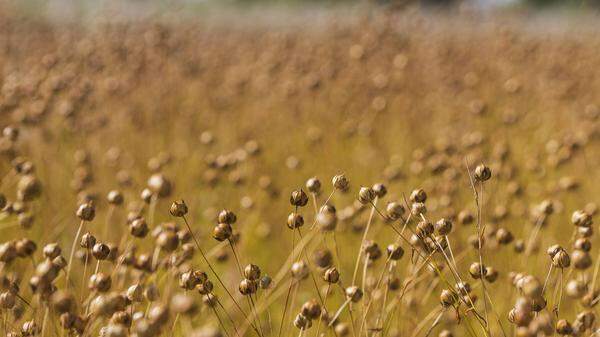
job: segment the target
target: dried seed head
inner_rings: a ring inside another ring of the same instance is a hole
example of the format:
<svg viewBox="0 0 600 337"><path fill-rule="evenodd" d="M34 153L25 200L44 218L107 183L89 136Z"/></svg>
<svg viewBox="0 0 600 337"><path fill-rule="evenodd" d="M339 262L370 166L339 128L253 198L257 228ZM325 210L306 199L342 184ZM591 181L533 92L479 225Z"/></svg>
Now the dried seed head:
<svg viewBox="0 0 600 337"><path fill-rule="evenodd" d="M401 218L405 213L406 212L405 208L402 204L395 202L390 202L389 204L388 202L386 209L387 215L390 220L394 221Z"/></svg>
<svg viewBox="0 0 600 337"><path fill-rule="evenodd" d="M327 283L334 284L338 282L340 277L339 271L335 267L331 267L327 269L326 269L324 273L323 278Z"/></svg>
<svg viewBox="0 0 600 337"><path fill-rule="evenodd" d="M561 319L556 323L556 327L555 328L557 333L561 335L569 335L573 333L573 329L571 325L567 320L563 319Z"/></svg>
<svg viewBox="0 0 600 337"><path fill-rule="evenodd" d="M149 230L148 226L144 218L140 217L133 220L129 225L129 231L131 235L138 238L142 238L146 237L149 231Z"/></svg>
<svg viewBox="0 0 600 337"><path fill-rule="evenodd" d="M157 286L153 283L152 283L148 285L144 291L144 295L147 300L151 302L153 302L159 299L159 290Z"/></svg>
<svg viewBox="0 0 600 337"><path fill-rule="evenodd" d="M98 260L106 260L110 254L110 250L109 246L103 243L97 243L93 246L92 251L92 255Z"/></svg>
<svg viewBox="0 0 600 337"><path fill-rule="evenodd" d="M165 324L168 321L169 315L168 309L165 306L161 305L156 305L150 309L148 316L149 321L154 324L161 326Z"/></svg>
<svg viewBox="0 0 600 337"><path fill-rule="evenodd" d="M370 260L375 260L379 258L382 255L381 250L376 242L368 240L363 243L363 248L366 256L367 255L368 256Z"/></svg>
<svg viewBox="0 0 600 337"><path fill-rule="evenodd" d="M402 258L404 254L404 249L400 246L396 244L389 244L387 248L387 253L389 258L394 261L398 260Z"/></svg>
<svg viewBox="0 0 600 337"><path fill-rule="evenodd" d="M581 227L590 227L593 225L593 221L592 216L588 213L582 210L577 210L573 212L571 219L572 223L576 226Z"/></svg>
<svg viewBox="0 0 600 337"><path fill-rule="evenodd" d="M562 269L567 268L570 266L571 262L570 256L569 255L565 250L561 248L554 256L552 259L552 262L554 266Z"/></svg>
<svg viewBox="0 0 600 337"><path fill-rule="evenodd" d="M350 327L348 323L343 322L335 324L336 325L334 329L337 336L341 337L345 337L349 335L350 333Z"/></svg>
<svg viewBox="0 0 600 337"><path fill-rule="evenodd" d="M15 244L15 246L16 252L19 257L25 257L32 256L37 249L37 246L35 242L29 239L25 238L18 240Z"/></svg>
<svg viewBox="0 0 600 337"><path fill-rule="evenodd" d="M0 294L0 308L3 309L8 309L8 310L12 309L15 305L16 300L16 296L12 293L7 291Z"/></svg>
<svg viewBox="0 0 600 337"><path fill-rule="evenodd" d="M17 186L17 199L21 201L26 202L34 200L40 196L42 188L41 184L38 178L31 174L27 174L20 177Z"/></svg>
<svg viewBox="0 0 600 337"><path fill-rule="evenodd" d="M525 276L520 280L521 290L523 295L531 299L536 298L543 296L542 289L543 291L543 286L536 277L532 276Z"/></svg>
<svg viewBox="0 0 600 337"><path fill-rule="evenodd" d="M118 206L123 204L124 200L123 194L120 191L116 190L111 190L107 195L107 202L112 205Z"/></svg>
<svg viewBox="0 0 600 337"><path fill-rule="evenodd" d="M486 267L477 262L475 262L471 264L469 268L469 272L474 279L478 279L486 275L487 270Z"/></svg>
<svg viewBox="0 0 600 337"><path fill-rule="evenodd" d="M304 224L304 219L302 215L298 213L294 212L293 212L291 213L290 213L287 220L287 224L288 228L293 229L295 229L303 226Z"/></svg>
<svg viewBox="0 0 600 337"><path fill-rule="evenodd" d="M360 188L358 195L358 199L361 204L368 204L372 202L375 198L376 196L375 192L372 188L364 186Z"/></svg>
<svg viewBox="0 0 600 337"><path fill-rule="evenodd" d="M23 323L21 330L21 334L25 337L26 336L33 336L37 335L40 331L40 329L37 325L34 320L30 320Z"/></svg>
<svg viewBox="0 0 600 337"><path fill-rule="evenodd" d="M508 244L513 241L514 237L510 231L504 228L500 228L496 231L495 235L496 239L497 240L499 244L504 245Z"/></svg>
<svg viewBox="0 0 600 337"><path fill-rule="evenodd" d="M213 284L211 281L207 280L203 282L199 284L198 284L196 288L200 294L204 295L211 294L213 289Z"/></svg>
<svg viewBox="0 0 600 337"><path fill-rule="evenodd" d="M572 262L573 260L573 265L576 269L583 270L588 269L592 264L592 260L589 253L585 251L576 249L572 252L571 256Z"/></svg>
<svg viewBox="0 0 600 337"><path fill-rule="evenodd" d="M592 246L591 241L587 238L578 238L573 245L576 250L580 250L585 252L589 252L591 250Z"/></svg>
<svg viewBox="0 0 600 337"><path fill-rule="evenodd" d="M293 277L299 280L304 279L308 276L309 272L307 264L303 261L296 261L298 262L294 262L291 268L291 272Z"/></svg>
<svg viewBox="0 0 600 337"><path fill-rule="evenodd" d="M58 313L62 313L71 312L75 307L75 299L71 294L63 290L59 290L52 294L51 303L53 307Z"/></svg>
<svg viewBox="0 0 600 337"><path fill-rule="evenodd" d="M111 289L112 281L110 275L101 272L91 275L88 286L90 289L95 290L99 292L106 292Z"/></svg>
<svg viewBox="0 0 600 337"><path fill-rule="evenodd" d="M440 302L443 307L446 308L453 306L458 300L458 295L451 291L446 289L443 289L440 295Z"/></svg>
<svg viewBox="0 0 600 337"><path fill-rule="evenodd" d="M150 204L151 200L152 202L153 192L148 188L144 188L140 194L140 198L147 204Z"/></svg>
<svg viewBox="0 0 600 337"><path fill-rule="evenodd" d="M486 267L485 272L485 280L489 282L489 283L493 283L497 280L498 276L498 272L495 268L491 267Z"/></svg>
<svg viewBox="0 0 600 337"><path fill-rule="evenodd" d="M229 210L225 209L218 213L217 219L219 223L224 223L232 225L236 222L237 218L236 214Z"/></svg>
<svg viewBox="0 0 600 337"><path fill-rule="evenodd" d="M424 203L420 202L416 202L411 205L411 212L413 216L419 217L427 213L427 209Z"/></svg>
<svg viewBox="0 0 600 337"><path fill-rule="evenodd" d="M110 320L111 323L115 325L112 325L112 327L116 328L115 324L116 325L122 328L124 327L126 328L131 326L132 322L132 316L130 312L126 311L116 311L112 316ZM127 336L126 331L127 330L123 330L123 334L119 336L123 336L123 337Z"/></svg>
<svg viewBox="0 0 600 337"><path fill-rule="evenodd" d="M326 249L318 249L313 252L313 253L312 257L315 264L317 266L321 268L327 268L331 266L333 262L333 256L330 250Z"/></svg>
<svg viewBox="0 0 600 337"><path fill-rule="evenodd" d="M179 243L179 239L177 235L174 231L168 230L163 230L158 236L156 240L156 243L159 247L167 252L172 252L178 247Z"/></svg>
<svg viewBox="0 0 600 337"><path fill-rule="evenodd" d="M384 197L387 193L387 189L384 184L380 183L378 183L373 185L372 189L377 197L380 198Z"/></svg>
<svg viewBox="0 0 600 337"><path fill-rule="evenodd" d="M565 291L568 297L575 298L577 299L582 297L588 292L588 288L585 282L584 282L580 280L573 279L573 280L568 281L565 287Z"/></svg>
<svg viewBox="0 0 600 337"><path fill-rule="evenodd" d="M480 164L475 168L474 175L475 180L479 182L483 182L486 181L490 179L492 174L490 168L482 164Z"/></svg>
<svg viewBox="0 0 600 337"><path fill-rule="evenodd" d="M419 188L412 191L409 198L411 202L415 203L424 203L427 199L427 194L425 191L425 190Z"/></svg>
<svg viewBox="0 0 600 337"><path fill-rule="evenodd" d="M254 281L248 279L244 279L240 282L239 286L239 290L241 294L245 296L248 295L254 294L257 290L257 283Z"/></svg>
<svg viewBox="0 0 600 337"><path fill-rule="evenodd" d="M308 202L308 197L306 193L301 189L300 190L296 190L291 193L290 197L290 201L291 205L297 207L301 207L305 206Z"/></svg>
<svg viewBox="0 0 600 337"><path fill-rule="evenodd" d="M127 289L126 293L126 297L127 297L129 301L136 303L142 302L144 298L144 290L142 285L140 284L134 284Z"/></svg>
<svg viewBox="0 0 600 337"><path fill-rule="evenodd" d="M362 299L363 293L363 292L359 287L355 286L350 286L345 289L345 291L346 297L355 303L360 301Z"/></svg>
<svg viewBox="0 0 600 337"><path fill-rule="evenodd" d="M96 238L91 233L87 232L88 233L83 234L81 238L80 243L81 248L88 249L92 249L93 247L96 243Z"/></svg>
<svg viewBox="0 0 600 337"><path fill-rule="evenodd" d="M434 230L434 227L432 223L428 221L421 221L417 224L416 229L416 233L422 238L426 238L433 234Z"/></svg>
<svg viewBox="0 0 600 337"><path fill-rule="evenodd" d="M177 200L172 203L172 204L170 208L170 214L175 217L182 217L186 215L188 211L188 208L186 204L183 200Z"/></svg>
<svg viewBox="0 0 600 337"><path fill-rule="evenodd" d="M83 221L88 221L88 222L93 220L95 216L95 208L93 204L93 202L87 202L82 204L78 207L78 208L76 213L77 217Z"/></svg>
<svg viewBox="0 0 600 337"><path fill-rule="evenodd" d="M265 275L260 279L259 284L260 288L263 289L269 289L271 286L272 282L272 278L268 275Z"/></svg>
<svg viewBox="0 0 600 337"><path fill-rule="evenodd" d="M258 266L253 264L248 264L244 269L244 274L245 278L250 279L248 280L254 281L258 280L260 278L261 272L260 268Z"/></svg>
<svg viewBox="0 0 600 337"><path fill-rule="evenodd" d="M224 241L231 238L232 234L232 229L230 224L224 223L219 223L214 227L213 232L213 238L217 240L218 241Z"/></svg>
<svg viewBox="0 0 600 337"><path fill-rule="evenodd" d="M449 234L452 230L452 223L449 219L442 218L436 222L434 227L437 234L441 236L445 236Z"/></svg>
<svg viewBox="0 0 600 337"><path fill-rule="evenodd" d="M336 229L337 223L337 218L336 213L328 210L323 210L322 208L317 215L316 222L318 227L320 231L326 232L330 232Z"/></svg>
<svg viewBox="0 0 600 337"><path fill-rule="evenodd" d="M344 174L341 174L334 176L332 180L332 183L335 189L339 190L340 192L344 192L348 191L350 183L346 176Z"/></svg>
<svg viewBox="0 0 600 337"><path fill-rule="evenodd" d="M312 299L306 302L305 302L301 308L301 314L310 320L318 319L321 314L321 306L316 299Z"/></svg>
<svg viewBox="0 0 600 337"><path fill-rule="evenodd" d="M320 194L321 190L321 184L320 180L316 177L312 177L307 180L306 185L307 190L312 193L317 195Z"/></svg>
<svg viewBox="0 0 600 337"><path fill-rule="evenodd" d="M171 193L172 189L172 185L170 181L162 174L158 173L153 175L149 178L147 182L148 188L152 193L156 195L160 198L168 197Z"/></svg>

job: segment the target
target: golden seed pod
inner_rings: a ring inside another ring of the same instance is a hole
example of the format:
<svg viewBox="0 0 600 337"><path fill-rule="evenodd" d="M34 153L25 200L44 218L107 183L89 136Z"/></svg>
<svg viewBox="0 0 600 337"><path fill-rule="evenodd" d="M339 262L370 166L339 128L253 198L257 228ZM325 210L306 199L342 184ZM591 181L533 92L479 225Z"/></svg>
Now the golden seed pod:
<svg viewBox="0 0 600 337"><path fill-rule="evenodd" d="M133 220L129 225L129 231L131 235L138 238L142 238L146 237L149 231L149 230L148 226L144 218L140 217Z"/></svg>
<svg viewBox="0 0 600 337"><path fill-rule="evenodd" d="M37 249L37 244L33 241L29 239L25 238L18 240L15 244L16 254L20 257L25 257L32 256L35 252Z"/></svg>
<svg viewBox="0 0 600 337"><path fill-rule="evenodd" d="M140 284L134 284L129 287L126 292L126 296L128 300L134 303L138 303L143 301L144 299L144 289L142 285Z"/></svg>
<svg viewBox="0 0 600 337"><path fill-rule="evenodd" d="M349 324L344 322L341 322L336 324L334 329L337 336L341 337L345 337L349 335L350 333L350 328Z"/></svg>
<svg viewBox="0 0 600 337"><path fill-rule="evenodd" d="M41 183L38 178L30 174L21 176L19 180L17 186L17 199L21 201L26 202L34 200L41 195L42 188Z"/></svg>
<svg viewBox="0 0 600 337"><path fill-rule="evenodd" d="M290 213L287 219L287 224L288 228L293 229L295 229L303 226L304 224L304 219L302 215L298 213L294 212L293 212L291 213Z"/></svg>
<svg viewBox="0 0 600 337"><path fill-rule="evenodd" d="M235 213L229 210L224 209L218 213L217 219L219 223L224 223L229 224L231 225L235 223L237 219L237 217Z"/></svg>
<svg viewBox="0 0 600 337"><path fill-rule="evenodd" d="M486 275L487 271L486 267L482 265L478 262L475 262L470 265L469 270L470 275L475 279L478 279Z"/></svg>
<svg viewBox="0 0 600 337"><path fill-rule="evenodd" d="M309 192L314 194L316 195L320 194L321 190L321 184L320 180L316 177L311 177L313 178L309 178L306 183L306 187Z"/></svg>
<svg viewBox="0 0 600 337"><path fill-rule="evenodd" d="M394 221L401 218L405 213L406 211L405 207L401 204L396 202L389 202L386 207L386 211L387 215L390 220Z"/></svg>
<svg viewBox="0 0 600 337"><path fill-rule="evenodd" d="M443 236L449 235L451 231L453 226L451 221L445 218L442 218L436 222L434 226L435 230L436 231L438 235Z"/></svg>
<svg viewBox="0 0 600 337"><path fill-rule="evenodd" d="M296 279L300 280L305 278L308 277L309 271L307 264L303 261L297 261L292 264L291 270L292 276Z"/></svg>
<svg viewBox="0 0 600 337"><path fill-rule="evenodd" d="M580 280L573 279L573 280L568 281L565 287L565 291L567 295L571 298L575 298L576 299L581 298L588 292L588 288L586 283Z"/></svg>
<svg viewBox="0 0 600 337"><path fill-rule="evenodd" d="M0 308L9 310L13 308L15 306L16 300L16 296L12 293L8 291L7 291L0 294Z"/></svg>
<svg viewBox="0 0 600 337"><path fill-rule="evenodd" d="M106 292L110 289L112 284L112 280L110 275L101 272L91 275L91 276L89 280L88 287L93 290L100 292Z"/></svg>
<svg viewBox="0 0 600 337"><path fill-rule="evenodd" d="M231 225L230 225L226 223L219 223L214 227L213 232L213 238L221 242L230 239L232 236L232 230Z"/></svg>
<svg viewBox="0 0 600 337"><path fill-rule="evenodd" d="M384 184L380 183L378 183L373 185L372 189L377 197L380 198L384 197L387 193L387 189Z"/></svg>
<svg viewBox="0 0 600 337"><path fill-rule="evenodd" d="M486 267L485 270L485 280L490 283L494 283L497 279L499 274L498 275L498 271L494 268L492 267Z"/></svg>
<svg viewBox="0 0 600 337"><path fill-rule="evenodd" d="M334 176L332 180L332 183L335 189L339 190L340 192L344 192L348 191L350 185L349 181L344 174L341 174Z"/></svg>
<svg viewBox="0 0 600 337"><path fill-rule="evenodd" d="M345 291L346 297L351 301L355 303L359 302L362 298L363 296L363 292L359 287L355 286L350 286L345 289Z"/></svg>
<svg viewBox="0 0 600 337"><path fill-rule="evenodd" d="M106 260L109 256L111 251L108 245L107 245L103 243L97 243L93 246L92 251L92 255L98 260Z"/></svg>
<svg viewBox="0 0 600 337"><path fill-rule="evenodd" d="M208 280L205 280L205 281L197 285L196 288L201 295L207 295L212 293L213 287L214 287L212 282Z"/></svg>
<svg viewBox="0 0 600 337"><path fill-rule="evenodd" d="M321 209L317 215L316 220L316 224L320 231L325 232L330 232L335 230L337 226L337 217L336 213L329 210L325 210Z"/></svg>
<svg viewBox="0 0 600 337"><path fill-rule="evenodd" d="M519 281L518 287L520 287L522 294L528 298L537 298L543 296L543 286L536 277L530 275L522 277Z"/></svg>
<svg viewBox="0 0 600 337"><path fill-rule="evenodd" d="M318 249L313 252L312 257L313 260L316 266L320 268L327 268L331 266L333 262L333 256L330 250L329 250L325 248L321 249Z"/></svg>
<svg viewBox="0 0 600 337"><path fill-rule="evenodd" d="M107 195L107 202L112 205L118 206L123 204L124 200L124 196L123 195L120 191L116 190L111 190Z"/></svg>
<svg viewBox="0 0 600 337"><path fill-rule="evenodd" d="M580 251L588 252L591 250L592 246L592 245L591 241L587 238L578 238L574 243L573 247L577 250L582 250Z"/></svg>
<svg viewBox="0 0 600 337"><path fill-rule="evenodd" d="M358 199L361 204L368 204L372 202L375 198L376 196L375 192L372 188L364 186L360 188L358 195Z"/></svg>
<svg viewBox="0 0 600 337"><path fill-rule="evenodd" d="M500 228L495 232L495 237L499 244L504 245L506 245L512 242L514 238L511 232L508 230L504 228Z"/></svg>
<svg viewBox="0 0 600 337"><path fill-rule="evenodd" d="M573 263L573 265L576 269L583 270L587 269L592 265L592 261L591 257L589 253L585 251L576 249L575 251L574 249L571 255L571 259Z"/></svg>
<svg viewBox="0 0 600 337"><path fill-rule="evenodd" d="M159 299L159 290L157 286L153 283L150 283L146 288L144 291L144 296L149 302L153 302Z"/></svg>
<svg viewBox="0 0 600 337"><path fill-rule="evenodd" d="M574 211L571 218L571 222L576 226L581 227L590 227L593 225L593 221L592 216L588 213L582 210L578 210Z"/></svg>
<svg viewBox="0 0 600 337"><path fill-rule="evenodd" d="M451 291L446 289L443 289L440 295L440 301L441 305L445 308L451 307L451 306L455 305L458 300L458 295Z"/></svg>
<svg viewBox="0 0 600 337"><path fill-rule="evenodd" d="M414 202L411 206L411 212L413 216L419 217L427 213L427 209L424 203L420 202Z"/></svg>
<svg viewBox="0 0 600 337"><path fill-rule="evenodd" d="M163 230L158 236L156 239L156 244L162 249L167 252L173 252L178 247L179 243L179 239L177 235L174 231L170 230Z"/></svg>
<svg viewBox="0 0 600 337"><path fill-rule="evenodd" d="M175 217L181 217L185 216L188 212L188 208L186 204L183 200L177 200L172 203L172 204L170 208L170 214Z"/></svg>
<svg viewBox="0 0 600 337"><path fill-rule="evenodd" d="M326 269L323 275L323 278L327 283L334 284L338 282L340 277L339 271L335 267L331 267L327 269Z"/></svg>
<svg viewBox="0 0 600 337"><path fill-rule="evenodd" d="M552 262L554 266L562 269L567 268L569 267L571 263L571 259L569 255L565 250L561 248L554 256L552 259Z"/></svg>
<svg viewBox="0 0 600 337"><path fill-rule="evenodd" d="M321 314L322 310L321 311L321 306L316 299L312 299L306 302L305 302L301 308L301 314L310 320L318 319Z"/></svg>
<svg viewBox="0 0 600 337"><path fill-rule="evenodd" d="M492 174L491 169L483 164L479 164L475 169L474 174L474 179L479 182L483 182L488 180L490 179Z"/></svg>
<svg viewBox="0 0 600 337"><path fill-rule="evenodd" d="M404 254L404 249L400 246L396 244L391 244L387 246L387 254L390 259L396 261L402 258Z"/></svg>
<svg viewBox="0 0 600 337"><path fill-rule="evenodd" d="M81 236L80 243L80 247L86 249L92 249L93 247L96 243L96 238L91 233L87 232Z"/></svg>
<svg viewBox="0 0 600 337"><path fill-rule="evenodd" d="M300 190L296 190L291 193L290 197L290 201L291 205L297 207L301 207L305 206L308 202L308 197L306 193L301 189Z"/></svg>
<svg viewBox="0 0 600 337"><path fill-rule="evenodd" d="M301 330L305 330L309 329L312 325L312 323L310 319L301 314L299 314L295 317L294 322L294 326L299 329Z"/></svg>
<svg viewBox="0 0 600 337"><path fill-rule="evenodd" d="M240 282L239 287L239 291L243 296L254 294L257 290L257 283L254 281L248 279L244 279Z"/></svg>
<svg viewBox="0 0 600 337"><path fill-rule="evenodd" d="M425 191L425 190L419 188L412 191L409 198L411 202L416 203L414 202L420 203L424 203L427 199L427 194Z"/></svg>
<svg viewBox="0 0 600 337"><path fill-rule="evenodd" d="M416 229L416 233L422 238L426 238L433 234L434 232L434 226L431 222L427 221L421 221L417 224Z"/></svg>
<svg viewBox="0 0 600 337"><path fill-rule="evenodd" d="M88 222L93 220L95 216L95 208L92 201L81 204L80 206L79 206L76 212L77 217L83 221L88 221Z"/></svg>
<svg viewBox="0 0 600 337"><path fill-rule="evenodd" d="M252 264L248 264L244 269L244 274L245 278L250 279L248 280L254 281L258 280L260 278L261 272L260 268L256 265Z"/></svg>
<svg viewBox="0 0 600 337"><path fill-rule="evenodd" d="M147 182L148 188L152 193L156 195L160 198L168 197L171 193L172 189L172 185L170 181L162 174L158 173L152 175Z"/></svg>
<svg viewBox="0 0 600 337"><path fill-rule="evenodd" d="M381 250L377 243L373 241L369 240L365 241L363 245L364 253L368 256L370 260L375 260L379 258L382 255Z"/></svg>
<svg viewBox="0 0 600 337"><path fill-rule="evenodd" d="M110 320L111 323L121 327L130 327L133 319L131 313L127 311L116 311L112 316Z"/></svg>
<svg viewBox="0 0 600 337"><path fill-rule="evenodd" d="M556 332L561 335L569 335L573 333L573 329L571 325L567 320L563 319L562 319L558 321L557 322L555 328Z"/></svg>

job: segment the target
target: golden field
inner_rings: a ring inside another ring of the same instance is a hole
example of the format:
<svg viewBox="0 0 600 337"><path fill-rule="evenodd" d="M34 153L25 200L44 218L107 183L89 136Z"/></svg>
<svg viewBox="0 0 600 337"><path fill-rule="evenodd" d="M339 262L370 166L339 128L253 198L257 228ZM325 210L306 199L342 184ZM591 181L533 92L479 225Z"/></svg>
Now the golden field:
<svg viewBox="0 0 600 337"><path fill-rule="evenodd" d="M600 67L600 29L591 16L548 17L514 14L475 14L463 9L450 14L411 9L395 13L376 9L295 15L216 15L212 17L149 17L133 20L110 20L109 16L91 24L17 15L5 5L0 13L0 155L1 195L0 232L0 331L7 336L203 336L208 337L281 336L596 336L599 266L594 223L600 195L600 81L595 74Z"/></svg>

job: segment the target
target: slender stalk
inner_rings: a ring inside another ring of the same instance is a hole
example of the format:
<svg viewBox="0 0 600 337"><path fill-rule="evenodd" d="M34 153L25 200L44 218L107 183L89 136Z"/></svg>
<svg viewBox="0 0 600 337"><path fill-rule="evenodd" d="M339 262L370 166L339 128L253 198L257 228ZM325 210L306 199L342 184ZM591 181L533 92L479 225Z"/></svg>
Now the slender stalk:
<svg viewBox="0 0 600 337"><path fill-rule="evenodd" d="M67 267L67 271L65 280L66 284L66 288L68 289L72 264L76 247L78 241L85 222L84 220L81 220L75 237L72 244L70 255Z"/></svg>

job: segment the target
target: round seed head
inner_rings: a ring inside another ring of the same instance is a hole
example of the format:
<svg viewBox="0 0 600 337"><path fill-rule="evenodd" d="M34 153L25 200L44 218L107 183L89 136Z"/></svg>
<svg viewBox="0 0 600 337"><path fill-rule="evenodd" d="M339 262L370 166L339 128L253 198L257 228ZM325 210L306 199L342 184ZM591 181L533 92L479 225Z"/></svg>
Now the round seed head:
<svg viewBox="0 0 600 337"><path fill-rule="evenodd" d="M441 305L445 308L447 308L454 305L458 300L458 295L449 290L445 289L441 291L440 297L440 301Z"/></svg>
<svg viewBox="0 0 600 337"><path fill-rule="evenodd" d="M387 189L384 184L380 183L378 183L373 185L372 189L377 197L380 198L384 197L387 193Z"/></svg>
<svg viewBox="0 0 600 337"><path fill-rule="evenodd" d="M81 204L78 208L76 213L77 217L83 221L88 221L88 222L93 220L95 216L95 208L92 202L88 202Z"/></svg>
<svg viewBox="0 0 600 337"><path fill-rule="evenodd" d="M362 299L363 293L363 292L359 287L355 286L350 286L345 289L345 291L346 297L355 303L360 301Z"/></svg>
<svg viewBox="0 0 600 337"><path fill-rule="evenodd" d="M309 178L306 183L306 187L308 191L317 195L321 192L321 184L320 180L316 177L311 177L313 178Z"/></svg>
<svg viewBox="0 0 600 337"><path fill-rule="evenodd" d="M433 234L434 230L434 227L432 223L428 221L421 221L417 224L416 229L416 233L422 238L426 238Z"/></svg>
<svg viewBox="0 0 600 337"><path fill-rule="evenodd" d="M91 289L100 292L106 292L111 289L112 281L110 275L99 272L100 273L93 274L90 278L88 286Z"/></svg>
<svg viewBox="0 0 600 337"><path fill-rule="evenodd" d="M111 190L107 195L107 200L109 204L117 206L122 205L124 201L124 199L123 195L120 191L116 190Z"/></svg>
<svg viewBox="0 0 600 337"><path fill-rule="evenodd" d="M241 294L245 296L248 295L254 294L257 290L257 285L255 281L252 281L248 279L244 279L240 282L239 286L239 290Z"/></svg>
<svg viewBox="0 0 600 337"><path fill-rule="evenodd" d="M221 242L231 238L232 234L232 230L231 225L230 225L226 223L219 223L214 227L213 232L213 238Z"/></svg>
<svg viewBox="0 0 600 337"><path fill-rule="evenodd" d="M213 284L211 281L207 280L202 283L198 284L196 288L197 288L198 292L203 295L211 294L213 289Z"/></svg>
<svg viewBox="0 0 600 337"><path fill-rule="evenodd" d="M265 275L260 279L259 284L260 288L263 289L269 289L272 283L272 279L269 275Z"/></svg>
<svg viewBox="0 0 600 337"><path fill-rule="evenodd" d="M592 216L588 213L582 210L577 210L573 212L571 219L572 223L576 226L581 227L590 227L593 225L593 221Z"/></svg>
<svg viewBox="0 0 600 337"><path fill-rule="evenodd" d="M312 257L315 264L317 266L321 268L327 268L331 266L333 261L333 256L330 250L326 249L318 249L313 252L313 256Z"/></svg>
<svg viewBox="0 0 600 337"><path fill-rule="evenodd" d="M327 283L334 284L338 282L340 277L339 271L335 267L331 267L327 269L326 269L324 273L323 278Z"/></svg>
<svg viewBox="0 0 600 337"><path fill-rule="evenodd" d="M490 179L492 174L490 168L482 164L480 164L475 168L474 175L474 179L479 182L483 182L488 180Z"/></svg>
<svg viewBox="0 0 600 337"><path fill-rule="evenodd" d="M229 224L231 225L235 223L237 219L237 217L235 213L229 210L224 209L219 213L217 218L219 223L224 223Z"/></svg>
<svg viewBox="0 0 600 337"><path fill-rule="evenodd" d="M395 202L390 202L389 204L388 202L386 209L387 215L390 220L394 221L401 218L405 213L406 212L405 208L402 204Z"/></svg>
<svg viewBox="0 0 600 337"><path fill-rule="evenodd" d="M312 299L304 303L301 309L301 314L310 320L318 319L321 314L321 306L316 299Z"/></svg>
<svg viewBox="0 0 600 337"><path fill-rule="evenodd" d="M474 279L478 279L486 275L486 267L477 262L475 262L471 264L469 268L469 272Z"/></svg>
<svg viewBox="0 0 600 337"><path fill-rule="evenodd" d="M392 244L388 245L387 250L388 257L392 260L396 261L402 258L404 254L404 249L400 246L395 244Z"/></svg>
<svg viewBox="0 0 600 337"><path fill-rule="evenodd" d="M592 246L591 241L587 238L579 238L575 241L574 246L574 248L577 250L582 250L580 251L588 252L591 250Z"/></svg>
<svg viewBox="0 0 600 337"><path fill-rule="evenodd" d="M159 247L167 252L172 252L177 248L179 243L179 239L177 235L174 231L168 230L163 230L158 236L156 240L156 243Z"/></svg>
<svg viewBox="0 0 600 337"><path fill-rule="evenodd" d="M317 215L316 222L318 227L320 231L326 232L330 232L336 229L337 223L337 217L335 212L333 212L326 210L321 210Z"/></svg>
<svg viewBox="0 0 600 337"><path fill-rule="evenodd" d="M411 212L413 216L415 216L420 217L423 213L423 215L427 213L427 209L424 203L420 202L416 202L411 205Z"/></svg>
<svg viewBox="0 0 600 337"><path fill-rule="evenodd" d="M552 259L552 262L554 266L562 269L567 268L569 267L571 263L571 259L568 253L563 249L561 249L556 253Z"/></svg>
<svg viewBox="0 0 600 337"><path fill-rule="evenodd" d="M146 237L149 231L148 225L147 224L144 218L136 218L136 219L132 221L129 225L129 231L131 235L138 238L142 238Z"/></svg>
<svg viewBox="0 0 600 337"><path fill-rule="evenodd" d="M98 260L106 260L110 254L110 250L109 246L103 243L97 243L93 246L92 251L92 255Z"/></svg>
<svg viewBox="0 0 600 337"><path fill-rule="evenodd" d="M589 253L585 251L576 249L572 252L571 257L573 264L573 265L576 269L583 270L588 269L592 264L592 260Z"/></svg>
<svg viewBox="0 0 600 337"><path fill-rule="evenodd" d="M91 233L87 232L88 233L83 234L81 238L80 243L81 248L88 249L92 249L93 247L96 243L96 238Z"/></svg>
<svg viewBox="0 0 600 337"><path fill-rule="evenodd" d="M372 202L375 198L376 196L375 192L372 188L368 187L361 187L359 191L358 198L359 202L364 205L364 204L368 204Z"/></svg>
<svg viewBox="0 0 600 337"><path fill-rule="evenodd" d="M561 335L569 335L573 333L573 329L571 325L567 320L563 319L560 320L556 322L556 332Z"/></svg>
<svg viewBox="0 0 600 337"><path fill-rule="evenodd" d="M172 203L172 204L170 208L170 214L175 217L182 217L186 215L188 211L188 208L186 204L183 200L177 200Z"/></svg>
<svg viewBox="0 0 600 337"><path fill-rule="evenodd" d="M512 242L514 238L511 232L508 230L504 228L500 228L496 231L495 236L498 243L502 245L506 245Z"/></svg>
<svg viewBox="0 0 600 337"><path fill-rule="evenodd" d="M349 188L350 183L349 182L349 181L344 174L340 174L333 177L332 182L334 188L342 192L346 192Z"/></svg>
<svg viewBox="0 0 600 337"><path fill-rule="evenodd" d="M32 256L37 249L37 246L35 242L29 239L25 238L18 240L15 244L15 246L16 252L19 257L25 257Z"/></svg>
<svg viewBox="0 0 600 337"><path fill-rule="evenodd" d="M244 269L244 274L245 278L250 279L248 280L254 281L258 280L260 278L261 272L260 268L258 266L253 264L248 264Z"/></svg>
<svg viewBox="0 0 600 337"><path fill-rule="evenodd" d="M294 212L290 213L287 220L287 224L288 228L293 229L295 229L303 226L304 224L304 219L302 215L298 213Z"/></svg>
<svg viewBox="0 0 600 337"><path fill-rule="evenodd" d="M297 207L301 207L305 206L308 202L308 197L306 193L301 189L300 190L296 190L291 193L290 197L290 201L291 205Z"/></svg>
<svg viewBox="0 0 600 337"><path fill-rule="evenodd" d="M416 203L414 202L420 203L424 203L427 199L427 194L425 191L425 190L419 188L412 191L409 198L411 202Z"/></svg>
<svg viewBox="0 0 600 337"><path fill-rule="evenodd" d="M299 280L304 279L308 276L309 272L307 264L303 261L298 261L292 264L291 271L292 275L294 278Z"/></svg>
<svg viewBox="0 0 600 337"><path fill-rule="evenodd" d="M148 188L152 193L156 195L160 198L168 197L171 193L172 189L172 185L170 181L162 174L158 173L152 175L147 182Z"/></svg>
<svg viewBox="0 0 600 337"><path fill-rule="evenodd" d="M301 314L299 314L295 317L294 322L294 326L301 330L305 330L309 329L312 325L312 323L310 319Z"/></svg>

